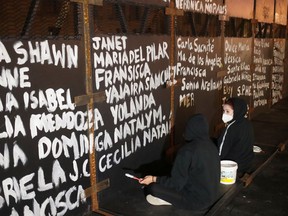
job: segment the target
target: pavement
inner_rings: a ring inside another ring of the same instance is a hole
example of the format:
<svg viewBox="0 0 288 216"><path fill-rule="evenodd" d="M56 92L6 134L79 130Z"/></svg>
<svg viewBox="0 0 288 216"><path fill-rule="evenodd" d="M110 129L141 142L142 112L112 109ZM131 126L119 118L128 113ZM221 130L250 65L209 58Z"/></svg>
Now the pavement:
<svg viewBox="0 0 288 216"><path fill-rule="evenodd" d="M217 215L226 216L251 216L287 216L288 214L288 152L287 147L283 152L279 152L267 166L255 177L253 181L248 187L243 189L233 198L229 204L225 206L222 210L217 213Z"/></svg>

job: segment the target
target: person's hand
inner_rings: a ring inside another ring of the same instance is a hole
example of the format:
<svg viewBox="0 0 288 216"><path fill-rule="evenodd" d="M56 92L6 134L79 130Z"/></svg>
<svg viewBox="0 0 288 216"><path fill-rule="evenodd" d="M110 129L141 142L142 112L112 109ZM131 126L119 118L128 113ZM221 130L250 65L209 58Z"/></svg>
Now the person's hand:
<svg viewBox="0 0 288 216"><path fill-rule="evenodd" d="M158 178L156 176L148 175L146 176L140 180L139 181L140 184L143 184L148 185L154 182L156 182L156 178Z"/></svg>

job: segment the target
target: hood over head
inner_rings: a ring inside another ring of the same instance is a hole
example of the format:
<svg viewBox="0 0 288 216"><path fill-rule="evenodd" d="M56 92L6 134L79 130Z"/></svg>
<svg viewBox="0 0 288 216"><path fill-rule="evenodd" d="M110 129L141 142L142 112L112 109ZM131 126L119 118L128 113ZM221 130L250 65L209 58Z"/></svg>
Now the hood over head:
<svg viewBox="0 0 288 216"><path fill-rule="evenodd" d="M232 104L234 112L233 116L233 120L238 120L244 118L247 113L247 105L246 101L240 98L233 97L235 98L230 98L226 101L229 102L229 100L231 104Z"/></svg>
<svg viewBox="0 0 288 216"><path fill-rule="evenodd" d="M185 130L184 135L185 141L188 142L197 139L209 138L209 126L206 118L201 114L196 114L189 118L189 120L187 121Z"/></svg>

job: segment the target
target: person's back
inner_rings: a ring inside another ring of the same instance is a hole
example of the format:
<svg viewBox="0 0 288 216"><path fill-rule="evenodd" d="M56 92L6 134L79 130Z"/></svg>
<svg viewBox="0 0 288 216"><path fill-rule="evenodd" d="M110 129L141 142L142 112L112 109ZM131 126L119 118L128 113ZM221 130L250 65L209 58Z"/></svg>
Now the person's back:
<svg viewBox="0 0 288 216"><path fill-rule="evenodd" d="M188 181L187 182L183 189L183 191L189 200L193 200L192 204L194 209L201 209L206 208L213 204L218 197L219 190L220 176L220 161L217 149L213 143L208 139L204 140L200 140L194 141L183 146L180 150L179 154L188 154L190 157L191 163Z"/></svg>
<svg viewBox="0 0 288 216"><path fill-rule="evenodd" d="M186 125L185 134L184 132L185 143L178 152L175 159L170 176L146 176L140 183L149 185L148 188L148 194L147 199L151 204L155 204L155 202L148 199L150 194L154 197L159 198L179 208L195 210L202 210L207 208L213 204L218 197L218 193L220 182L220 160L217 149L213 142L210 140L208 123L207 122L203 115L199 114L190 118ZM156 181L156 184L149 184Z"/></svg>

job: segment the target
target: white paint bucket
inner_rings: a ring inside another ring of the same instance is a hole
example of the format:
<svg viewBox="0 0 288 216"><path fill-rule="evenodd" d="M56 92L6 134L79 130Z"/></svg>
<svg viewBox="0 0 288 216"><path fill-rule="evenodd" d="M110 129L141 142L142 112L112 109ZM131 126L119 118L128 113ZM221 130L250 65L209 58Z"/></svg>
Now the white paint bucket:
<svg viewBox="0 0 288 216"><path fill-rule="evenodd" d="M229 160L222 160L221 163L221 174L220 183L228 185L233 184L235 183L237 174L237 170L238 166L236 162Z"/></svg>

